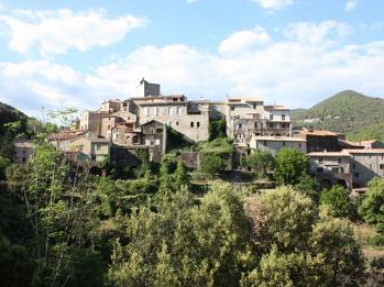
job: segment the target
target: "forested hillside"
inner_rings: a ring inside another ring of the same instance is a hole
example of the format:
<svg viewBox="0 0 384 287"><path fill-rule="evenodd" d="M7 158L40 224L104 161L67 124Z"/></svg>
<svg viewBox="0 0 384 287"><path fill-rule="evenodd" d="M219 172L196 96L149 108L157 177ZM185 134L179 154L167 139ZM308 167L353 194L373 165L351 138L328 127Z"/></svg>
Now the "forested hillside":
<svg viewBox="0 0 384 287"><path fill-rule="evenodd" d="M294 110L292 113L292 119L295 126L301 126L312 127L316 129L324 129L342 133L346 135L349 140L366 140L373 139L384 140L384 100L382 99L369 97L353 91L348 90L337 94L318 104L307 110L303 109Z"/></svg>

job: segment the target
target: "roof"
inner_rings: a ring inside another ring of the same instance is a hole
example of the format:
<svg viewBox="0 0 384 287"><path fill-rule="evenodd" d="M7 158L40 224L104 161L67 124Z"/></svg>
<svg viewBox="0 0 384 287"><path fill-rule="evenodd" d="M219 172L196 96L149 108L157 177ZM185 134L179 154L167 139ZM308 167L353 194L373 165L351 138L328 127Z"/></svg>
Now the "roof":
<svg viewBox="0 0 384 287"><path fill-rule="evenodd" d="M78 130L74 131L64 131L56 133L50 134L47 138L48 140L53 141L60 141L71 140L75 139L79 136L84 134L87 132L84 130Z"/></svg>
<svg viewBox="0 0 384 287"><path fill-rule="evenodd" d="M323 136L338 136L341 134L333 132L329 131L321 130L316 130L310 131L308 130L304 130L299 132L306 135Z"/></svg>
<svg viewBox="0 0 384 287"><path fill-rule="evenodd" d="M28 141L20 141L18 142L14 142L14 144L13 145L18 148L34 148L34 144L32 142Z"/></svg>
<svg viewBox="0 0 384 287"><path fill-rule="evenodd" d="M306 154L311 157L311 156L316 157L318 156L323 157L349 157L350 155L349 153L344 150L340 152L313 152Z"/></svg>
<svg viewBox="0 0 384 287"><path fill-rule="evenodd" d="M342 150L345 151L351 154L384 154L384 148L379 148L377 149L346 149Z"/></svg>
<svg viewBox="0 0 384 287"><path fill-rule="evenodd" d="M377 140L369 140L367 141L361 141L359 142L363 145L369 145L377 142L381 142Z"/></svg>
<svg viewBox="0 0 384 287"><path fill-rule="evenodd" d="M264 136L256 136L252 137L252 140L261 141L282 141L299 142L306 142L306 140L301 138L287 137L282 137Z"/></svg>
<svg viewBox="0 0 384 287"><path fill-rule="evenodd" d="M285 107L286 106L278 105L267 105L263 107L267 110L271 109L276 110L282 110L286 111L287 110L291 110Z"/></svg>
<svg viewBox="0 0 384 287"><path fill-rule="evenodd" d="M135 100L143 100L148 101L154 99L164 99L171 98L169 99L178 98L183 98L187 97L183 94L177 94L173 95L160 95L141 97L133 97L130 99Z"/></svg>

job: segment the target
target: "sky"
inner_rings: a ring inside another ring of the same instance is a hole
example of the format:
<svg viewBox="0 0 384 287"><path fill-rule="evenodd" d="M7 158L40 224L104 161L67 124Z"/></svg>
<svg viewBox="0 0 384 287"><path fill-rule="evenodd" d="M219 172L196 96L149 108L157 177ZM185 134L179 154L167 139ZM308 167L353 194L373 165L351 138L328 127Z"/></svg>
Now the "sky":
<svg viewBox="0 0 384 287"><path fill-rule="evenodd" d="M55 0L0 0L0 100L38 118L42 115L42 109L60 109L64 107L96 110L105 99L126 99L134 95L135 88L143 77L150 82L160 83L163 94L184 94L190 99L223 100L227 97L259 97L270 103L282 104L290 108L307 108L342 90L351 89L371 96L384 98L384 1L380 0L115 0L73 0L69 1Z"/></svg>

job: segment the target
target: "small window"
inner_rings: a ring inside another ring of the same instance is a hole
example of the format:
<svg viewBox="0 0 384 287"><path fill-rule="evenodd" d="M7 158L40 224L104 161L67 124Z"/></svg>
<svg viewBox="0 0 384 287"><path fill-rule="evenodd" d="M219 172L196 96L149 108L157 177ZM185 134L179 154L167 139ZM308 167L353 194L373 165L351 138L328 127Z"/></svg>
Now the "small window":
<svg viewBox="0 0 384 287"><path fill-rule="evenodd" d="M282 117L282 121L285 121L285 115L284 114L280 117Z"/></svg>
<svg viewBox="0 0 384 287"><path fill-rule="evenodd" d="M273 120L274 119L274 115L272 114L270 114L270 120Z"/></svg>
<svg viewBox="0 0 384 287"><path fill-rule="evenodd" d="M256 109L257 107L257 103L253 103L253 109Z"/></svg>
<svg viewBox="0 0 384 287"><path fill-rule="evenodd" d="M158 133L158 134L163 132L163 129L156 129L156 133Z"/></svg>
<svg viewBox="0 0 384 287"><path fill-rule="evenodd" d="M302 146L300 142L299 144L299 148L303 147Z"/></svg>
<svg viewBox="0 0 384 287"><path fill-rule="evenodd" d="M99 151L101 149L101 145L99 144L97 144L96 147L96 151Z"/></svg>
<svg viewBox="0 0 384 287"><path fill-rule="evenodd" d="M198 129L200 126L200 122L197 122L196 124Z"/></svg>
<svg viewBox="0 0 384 287"><path fill-rule="evenodd" d="M380 170L384 170L384 164L380 164L379 166Z"/></svg>
<svg viewBox="0 0 384 287"><path fill-rule="evenodd" d="M267 141L263 141L263 145L267 146L265 145L267 145Z"/></svg>
<svg viewBox="0 0 384 287"><path fill-rule="evenodd" d="M23 157L22 160L24 164L26 161L26 157Z"/></svg>
<svg viewBox="0 0 384 287"><path fill-rule="evenodd" d="M341 164L342 163L342 159L340 158L338 158L338 164Z"/></svg>
<svg viewBox="0 0 384 287"><path fill-rule="evenodd" d="M235 109L235 107L231 107L231 111L234 111Z"/></svg>
<svg viewBox="0 0 384 287"><path fill-rule="evenodd" d="M180 125L179 124L178 120L176 123L176 126Z"/></svg>
<svg viewBox="0 0 384 287"><path fill-rule="evenodd" d="M283 142L283 146L286 146L286 142L284 140Z"/></svg>
<svg viewBox="0 0 384 287"><path fill-rule="evenodd" d="M359 173L357 172L355 172L354 175L354 177L358 178L359 177Z"/></svg>
<svg viewBox="0 0 384 287"><path fill-rule="evenodd" d="M193 128L194 126L194 122L190 122L190 127Z"/></svg>
<svg viewBox="0 0 384 287"><path fill-rule="evenodd" d="M323 162L323 158L321 157L318 158L318 163L322 163Z"/></svg>

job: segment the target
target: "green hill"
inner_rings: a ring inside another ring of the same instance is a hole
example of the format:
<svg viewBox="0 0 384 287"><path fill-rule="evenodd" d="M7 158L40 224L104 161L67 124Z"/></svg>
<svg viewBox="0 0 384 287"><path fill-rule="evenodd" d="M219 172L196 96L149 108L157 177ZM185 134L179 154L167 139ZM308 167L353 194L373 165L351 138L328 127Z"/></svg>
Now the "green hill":
<svg viewBox="0 0 384 287"><path fill-rule="evenodd" d="M6 104L0 102L0 138L6 133L7 129L4 125L8 123L20 121L23 125L24 123L26 124L28 120L28 116L13 107Z"/></svg>
<svg viewBox="0 0 384 287"><path fill-rule="evenodd" d="M357 141L375 139L380 140L384 140L384 100L382 99L369 97L353 91L348 90L337 94L317 104L308 110L302 109L292 111L292 119L294 126L299 126L312 127L316 129L324 129L342 133L346 135L348 139Z"/></svg>

